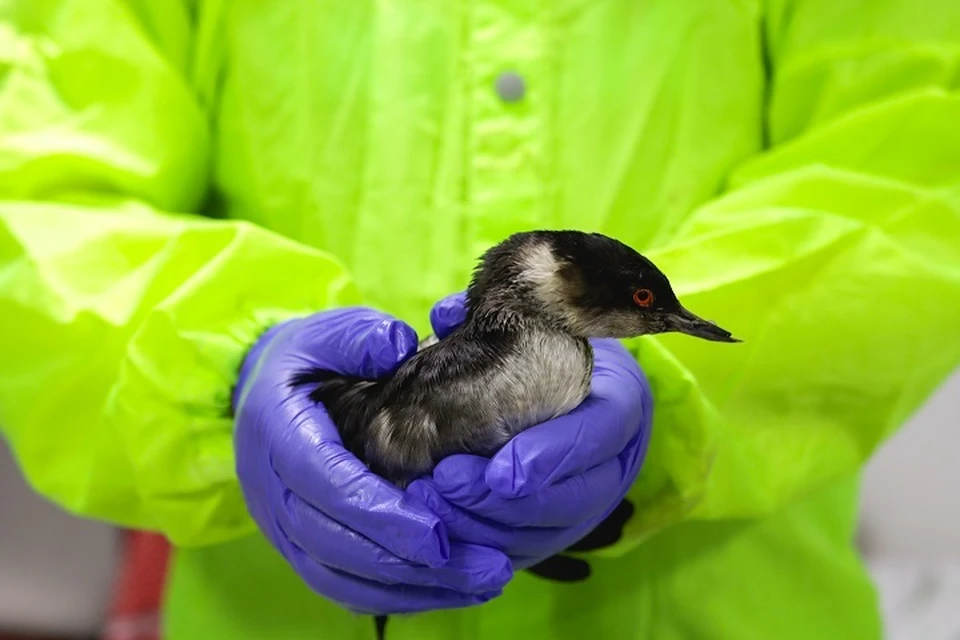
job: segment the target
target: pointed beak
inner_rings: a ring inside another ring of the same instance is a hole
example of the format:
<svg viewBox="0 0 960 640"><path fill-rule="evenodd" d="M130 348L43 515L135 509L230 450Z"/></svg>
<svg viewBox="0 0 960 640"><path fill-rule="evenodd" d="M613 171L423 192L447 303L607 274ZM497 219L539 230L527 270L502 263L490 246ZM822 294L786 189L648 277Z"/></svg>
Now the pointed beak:
<svg viewBox="0 0 960 640"><path fill-rule="evenodd" d="M681 307L679 311L667 315L667 325L670 330L712 341L735 343L742 342L739 339L732 337L731 333L711 322L701 318Z"/></svg>

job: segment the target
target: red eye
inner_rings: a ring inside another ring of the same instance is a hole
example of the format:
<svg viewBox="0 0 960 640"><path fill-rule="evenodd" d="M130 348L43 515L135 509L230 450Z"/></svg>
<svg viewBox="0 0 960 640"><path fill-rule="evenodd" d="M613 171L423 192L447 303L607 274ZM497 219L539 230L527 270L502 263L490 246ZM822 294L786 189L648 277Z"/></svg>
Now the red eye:
<svg viewBox="0 0 960 640"><path fill-rule="evenodd" d="M639 307L648 307L652 305L654 300L654 294L648 289L637 289L633 295L633 300Z"/></svg>

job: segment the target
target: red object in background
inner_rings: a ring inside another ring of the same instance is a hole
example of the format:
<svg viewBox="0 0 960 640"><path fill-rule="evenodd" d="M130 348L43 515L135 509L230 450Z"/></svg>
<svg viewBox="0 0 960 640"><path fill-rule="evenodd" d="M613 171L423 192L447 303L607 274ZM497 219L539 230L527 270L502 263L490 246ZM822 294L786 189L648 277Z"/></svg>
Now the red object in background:
<svg viewBox="0 0 960 640"><path fill-rule="evenodd" d="M162 640L161 615L171 549L169 542L162 535L139 531L129 531L124 535L122 556L107 618L101 640Z"/></svg>

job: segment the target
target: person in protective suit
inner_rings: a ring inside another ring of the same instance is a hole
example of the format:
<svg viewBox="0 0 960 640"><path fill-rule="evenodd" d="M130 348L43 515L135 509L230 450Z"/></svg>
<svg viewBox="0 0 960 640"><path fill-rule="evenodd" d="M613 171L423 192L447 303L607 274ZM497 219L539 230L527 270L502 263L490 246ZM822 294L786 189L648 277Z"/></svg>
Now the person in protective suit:
<svg viewBox="0 0 960 640"><path fill-rule="evenodd" d="M461 638L862 639L882 634L876 595L853 544L859 471L870 455L960 363L960 4L943 0L814 0L363 2L216 0L15 0L0 7L0 425L32 487L71 513L165 534L176 547L164 611L165 638L241 640L374 637L368 614L390 613L389 640ZM681 336L646 337L597 349L593 396L573 413L519 435L491 460L455 455L404 492L386 484L345 453L326 414L280 382L292 363L308 358L354 375L381 375L395 368L430 330L447 331L463 313L460 292L479 253L516 230L571 227L607 233L644 252L668 274L684 304L735 332L745 343L722 351Z"/></svg>

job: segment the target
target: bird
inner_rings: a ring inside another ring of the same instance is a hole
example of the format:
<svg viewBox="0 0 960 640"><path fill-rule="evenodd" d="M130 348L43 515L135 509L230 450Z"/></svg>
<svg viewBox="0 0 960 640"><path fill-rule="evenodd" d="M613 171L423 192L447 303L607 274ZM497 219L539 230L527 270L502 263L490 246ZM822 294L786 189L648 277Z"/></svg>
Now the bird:
<svg viewBox="0 0 960 640"><path fill-rule="evenodd" d="M689 312L680 304L666 276L648 259L624 243L602 234L567 230L517 232L482 254L466 292L466 319L441 341L430 335L392 375L370 380L320 369L299 370L291 379L291 386L312 385L310 400L322 404L341 435L345 447L378 475L404 489L414 478L428 474L441 459L457 452L489 457L522 430L569 412L587 398L594 363L589 338L627 338L675 331L711 341L740 342L730 332Z"/></svg>
<svg viewBox="0 0 960 640"><path fill-rule="evenodd" d="M290 378L291 387L310 386L309 399L323 405L338 431L345 447L373 472L403 489L416 478L429 474L439 461L452 454L467 453L489 457L522 430L572 411L589 395L594 362L590 338L629 338L675 331L709 341L733 343L742 342L727 330L690 312L679 301L667 277L652 261L622 241L599 233L565 229L518 231L481 254L466 289L464 321L445 337L428 336L391 376L367 379L316 368L298 371ZM384 638L386 615L376 617L377 638Z"/></svg>

